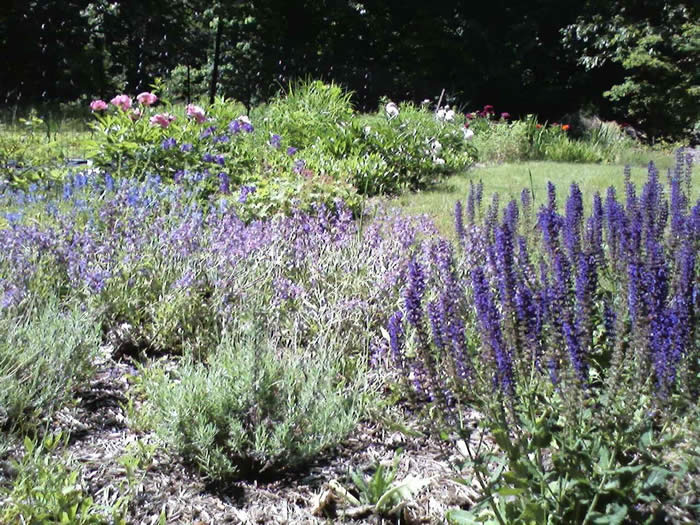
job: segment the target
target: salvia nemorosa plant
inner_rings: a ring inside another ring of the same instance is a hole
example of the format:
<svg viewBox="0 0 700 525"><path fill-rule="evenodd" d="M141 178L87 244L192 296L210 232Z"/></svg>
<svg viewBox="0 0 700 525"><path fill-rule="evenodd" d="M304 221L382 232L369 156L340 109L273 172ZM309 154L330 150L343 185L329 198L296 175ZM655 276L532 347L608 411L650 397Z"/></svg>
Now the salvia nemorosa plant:
<svg viewBox="0 0 700 525"><path fill-rule="evenodd" d="M697 382L700 294L698 251L700 247L700 200L691 204L690 160L680 155L678 167L669 171L666 187L653 164L648 165L648 178L640 192L630 180L629 170L625 171L625 201L621 201L612 186L604 197L596 193L590 200L590 212L585 215L585 197L576 183L572 184L564 206L558 206L554 184L549 184L546 203L536 212L529 190L500 209L496 196L480 222L476 216L477 190L473 185L466 202L466 217L461 202L455 206L456 245L453 251L437 242L412 259L406 278L403 307L390 318L389 329L392 354L420 391L437 401L447 401L450 414L456 401L473 402L477 392L492 392L506 401L513 398L535 378L545 378L556 389L590 397L603 385L613 388L618 382L632 381L661 403L676 392L697 395ZM439 251L440 259L429 255Z"/></svg>

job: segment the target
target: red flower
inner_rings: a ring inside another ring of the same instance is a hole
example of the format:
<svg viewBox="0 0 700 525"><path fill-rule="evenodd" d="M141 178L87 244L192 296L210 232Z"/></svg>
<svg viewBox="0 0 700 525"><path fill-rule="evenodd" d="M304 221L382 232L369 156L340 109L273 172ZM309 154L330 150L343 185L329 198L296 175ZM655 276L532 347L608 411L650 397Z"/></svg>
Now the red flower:
<svg viewBox="0 0 700 525"><path fill-rule="evenodd" d="M565 124L561 126L561 129L564 131L568 131L570 129L570 125L566 124Z"/></svg>

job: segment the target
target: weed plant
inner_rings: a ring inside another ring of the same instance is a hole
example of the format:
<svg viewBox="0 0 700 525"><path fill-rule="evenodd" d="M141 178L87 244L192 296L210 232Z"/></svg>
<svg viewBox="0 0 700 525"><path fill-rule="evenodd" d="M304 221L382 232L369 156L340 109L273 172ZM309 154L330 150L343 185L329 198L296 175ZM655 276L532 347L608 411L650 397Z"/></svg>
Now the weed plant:
<svg viewBox="0 0 700 525"><path fill-rule="evenodd" d="M97 504L90 495L81 478L80 468L61 452L66 443L66 437L59 434L48 434L38 441L25 437L23 457L14 463L15 472L12 487L0 486L0 522L5 523L61 523L81 525L126 524L124 517L128 500L123 498L118 499L113 505L106 507Z"/></svg>

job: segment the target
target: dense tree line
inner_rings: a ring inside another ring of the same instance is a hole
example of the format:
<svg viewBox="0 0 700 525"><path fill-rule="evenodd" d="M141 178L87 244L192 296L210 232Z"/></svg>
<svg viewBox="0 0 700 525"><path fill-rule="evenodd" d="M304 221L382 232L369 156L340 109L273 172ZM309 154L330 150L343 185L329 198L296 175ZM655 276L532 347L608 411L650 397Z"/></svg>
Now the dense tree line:
<svg viewBox="0 0 700 525"><path fill-rule="evenodd" d="M215 95L231 96L251 106L267 99L294 78L309 77L333 80L354 91L358 108L374 108L382 96L404 101L436 97L444 87L449 100L474 108L489 103L516 116L532 112L549 119L587 107L602 114L646 127L651 134L686 132L699 118L700 25L696 4L656 0L533 0L526 2L495 0L488 2L393 0L360 1L344 0L167 0L7 0L0 13L0 96L6 105L73 100L81 96L109 96L119 89L133 92L145 89L157 78L164 78L170 98L184 99Z"/></svg>

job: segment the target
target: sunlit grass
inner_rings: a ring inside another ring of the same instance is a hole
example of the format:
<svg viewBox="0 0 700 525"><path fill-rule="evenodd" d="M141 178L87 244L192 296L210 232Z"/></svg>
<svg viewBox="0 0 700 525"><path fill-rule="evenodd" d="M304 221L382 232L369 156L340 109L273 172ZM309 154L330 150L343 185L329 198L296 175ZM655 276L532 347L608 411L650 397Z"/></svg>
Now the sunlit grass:
<svg viewBox="0 0 700 525"><path fill-rule="evenodd" d="M536 162L508 163L471 169L464 173L455 175L430 190L400 196L394 202L410 214L428 214L434 219L439 229L443 234L451 236L453 231L453 212L456 201L465 199L468 193L471 180L475 183L482 179L484 186L484 205L489 204L494 193L498 193L502 203L514 198L519 198L522 188L531 188L534 192L535 207L539 207L547 201L547 184L550 180L556 185L558 202L563 203L572 182L577 182L586 198L585 206L590 206L593 194L597 191L603 195L609 186L614 186L618 193L624 192L624 165L558 163L541 161ZM641 187L647 177L647 166L634 165L631 172L633 182ZM662 161L659 168L663 174L666 167L671 165L673 157L657 156ZM695 180L693 186L693 199L700 197L700 183Z"/></svg>

